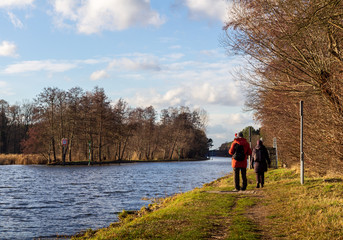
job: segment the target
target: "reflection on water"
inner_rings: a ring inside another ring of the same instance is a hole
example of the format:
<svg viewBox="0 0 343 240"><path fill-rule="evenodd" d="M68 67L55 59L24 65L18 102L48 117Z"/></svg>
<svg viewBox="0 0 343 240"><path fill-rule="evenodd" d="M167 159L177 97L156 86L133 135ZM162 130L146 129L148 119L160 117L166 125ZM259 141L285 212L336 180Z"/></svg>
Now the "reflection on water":
<svg viewBox="0 0 343 240"><path fill-rule="evenodd" d="M165 197L175 193L188 191L205 183L210 182L232 171L228 158L214 158L214 160L194 162L144 163L104 166L51 167L43 166L0 166L0 239L30 239L38 237L50 237L58 235L70 235L90 228L94 229L107 226L117 220L116 214L124 210L136 210L150 203L141 198Z"/></svg>

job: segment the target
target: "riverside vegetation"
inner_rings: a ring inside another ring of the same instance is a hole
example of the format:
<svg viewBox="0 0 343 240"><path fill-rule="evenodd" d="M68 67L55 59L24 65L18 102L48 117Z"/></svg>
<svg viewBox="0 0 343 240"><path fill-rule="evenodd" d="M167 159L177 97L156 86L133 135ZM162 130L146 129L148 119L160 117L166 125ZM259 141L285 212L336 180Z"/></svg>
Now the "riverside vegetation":
<svg viewBox="0 0 343 240"><path fill-rule="evenodd" d="M171 107L161 110L159 115L153 106L143 108L139 107L135 108L129 106L122 98L113 103L106 95L104 89L96 87L90 92L85 92L80 88L76 87L67 91L50 87L45 89L31 102L26 101L22 104L9 105L5 100L0 99L0 154L36 154L44 158L48 164L55 163L76 162L89 160L93 162L99 162L129 160L163 160L202 159L206 157L209 149L212 145L212 140L207 138L206 134L207 114L205 110L199 109L191 109L185 106Z"/></svg>
<svg viewBox="0 0 343 240"><path fill-rule="evenodd" d="M305 185L300 185L299 175L295 170L285 169L277 169L266 172L266 187L261 189L255 189L255 175L252 170L248 171L248 179L249 183L247 191L235 193L231 192L233 184L231 175L226 176L204 186L185 193L162 199L158 199L153 203L135 212L123 211L119 216L120 222L114 223L107 228L96 230L89 230L81 235L72 238L77 239L343 239L343 216L342 212L343 200L343 186L342 179L338 178L309 177L305 179Z"/></svg>

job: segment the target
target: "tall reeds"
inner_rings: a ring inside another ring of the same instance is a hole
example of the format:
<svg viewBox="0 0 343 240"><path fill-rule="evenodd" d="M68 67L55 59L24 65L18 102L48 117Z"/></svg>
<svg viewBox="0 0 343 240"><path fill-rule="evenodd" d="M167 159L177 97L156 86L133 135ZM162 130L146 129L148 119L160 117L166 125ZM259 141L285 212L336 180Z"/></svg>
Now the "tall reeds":
<svg viewBox="0 0 343 240"><path fill-rule="evenodd" d="M41 164L47 164L47 160L42 156L37 154L0 154L0 165L22 165Z"/></svg>

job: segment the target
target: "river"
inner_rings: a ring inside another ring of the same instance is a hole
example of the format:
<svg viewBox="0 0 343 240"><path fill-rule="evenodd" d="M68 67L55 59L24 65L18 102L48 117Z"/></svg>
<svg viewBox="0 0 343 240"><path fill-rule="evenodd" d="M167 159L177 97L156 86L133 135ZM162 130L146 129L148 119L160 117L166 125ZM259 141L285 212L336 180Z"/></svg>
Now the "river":
<svg viewBox="0 0 343 240"><path fill-rule="evenodd" d="M214 157L213 160L189 162L141 163L100 166L75 166L71 167L30 165L10 165L0 166L0 239L19 239L52 238L58 235L71 235L90 228L95 229L108 226L112 222L117 221L117 214L123 210L137 210L151 202L142 198L155 198L169 196L174 194L191 190L225 175L232 171L229 158Z"/></svg>

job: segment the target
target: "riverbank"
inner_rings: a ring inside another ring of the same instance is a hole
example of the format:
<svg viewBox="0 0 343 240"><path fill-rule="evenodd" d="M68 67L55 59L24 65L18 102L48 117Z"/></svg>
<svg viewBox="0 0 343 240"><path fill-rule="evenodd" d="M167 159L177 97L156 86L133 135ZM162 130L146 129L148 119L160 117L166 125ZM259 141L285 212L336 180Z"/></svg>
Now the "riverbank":
<svg viewBox="0 0 343 240"><path fill-rule="evenodd" d="M91 162L87 161L74 161L70 162L66 161L65 163L61 162L51 163L46 165L53 166L71 166L80 165L78 166L85 165L99 165L118 164L137 163L150 163L155 162L153 163L162 162L179 162L196 161L200 161L211 160L207 158L203 158L205 159L187 159L173 160L175 159L169 160L121 160L107 161L103 161L99 162L95 161Z"/></svg>
<svg viewBox="0 0 343 240"><path fill-rule="evenodd" d="M89 162L88 160L84 161L73 161L71 162L67 161L64 163L60 161L49 164L47 159L41 155L37 154L0 154L0 165L38 165L61 166L94 165L119 164L127 163L148 162L167 162L190 161L198 161L209 160L209 158L185 159L160 160L118 160L110 161L112 160L97 162L99 161L95 161Z"/></svg>
<svg viewBox="0 0 343 240"><path fill-rule="evenodd" d="M279 169L266 172L266 183L263 189L255 189L255 175L252 170L248 171L248 191L232 192L233 183L230 175L191 191L168 198L158 200L136 212L123 212L120 216L121 222L113 223L110 227L98 230L89 230L81 236L75 236L74 239L343 239L343 184L341 178L305 178L305 185L300 184L299 176L294 170L284 169Z"/></svg>

